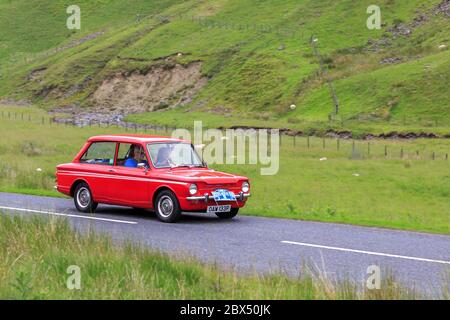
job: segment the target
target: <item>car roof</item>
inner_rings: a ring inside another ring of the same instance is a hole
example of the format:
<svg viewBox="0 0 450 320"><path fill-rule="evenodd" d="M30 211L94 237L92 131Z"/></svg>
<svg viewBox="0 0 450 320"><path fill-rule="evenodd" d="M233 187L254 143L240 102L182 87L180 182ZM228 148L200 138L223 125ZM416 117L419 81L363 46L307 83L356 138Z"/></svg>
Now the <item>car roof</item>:
<svg viewBox="0 0 450 320"><path fill-rule="evenodd" d="M112 142L135 143L152 143L159 142L178 142L191 143L190 141L181 139L164 136L141 135L139 134L125 134L127 135L119 134L114 134L110 135L102 135L90 137L87 142L98 142L103 141Z"/></svg>

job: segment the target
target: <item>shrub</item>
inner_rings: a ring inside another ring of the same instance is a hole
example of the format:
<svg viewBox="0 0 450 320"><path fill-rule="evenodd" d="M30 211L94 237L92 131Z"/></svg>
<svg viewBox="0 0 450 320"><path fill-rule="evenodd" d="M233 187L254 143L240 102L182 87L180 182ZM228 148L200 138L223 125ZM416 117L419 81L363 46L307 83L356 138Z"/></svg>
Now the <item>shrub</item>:
<svg viewBox="0 0 450 320"><path fill-rule="evenodd" d="M22 141L20 148L22 153L26 155L27 156L37 156L42 154L41 150L34 141L25 141L23 143Z"/></svg>

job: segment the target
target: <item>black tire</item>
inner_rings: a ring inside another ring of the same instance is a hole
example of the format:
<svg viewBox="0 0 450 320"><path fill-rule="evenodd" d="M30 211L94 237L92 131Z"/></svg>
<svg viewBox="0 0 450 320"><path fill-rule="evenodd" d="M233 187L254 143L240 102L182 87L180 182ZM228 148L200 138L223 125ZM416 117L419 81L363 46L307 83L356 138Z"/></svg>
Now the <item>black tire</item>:
<svg viewBox="0 0 450 320"><path fill-rule="evenodd" d="M178 199L177 198L174 193L168 190L162 190L157 196L155 200L154 207L156 215L160 221L164 222L169 223L175 222L181 215L181 211Z"/></svg>
<svg viewBox="0 0 450 320"><path fill-rule="evenodd" d="M86 183L82 182L77 185L75 189L74 195L74 199L75 207L76 207L78 211L86 213L93 213L96 209L98 205L98 203L93 201L92 193L91 192L89 187Z"/></svg>
<svg viewBox="0 0 450 320"><path fill-rule="evenodd" d="M219 217L221 219L231 219L235 217L238 214L239 208L231 208L231 211L229 212L217 212L215 213L217 217Z"/></svg>

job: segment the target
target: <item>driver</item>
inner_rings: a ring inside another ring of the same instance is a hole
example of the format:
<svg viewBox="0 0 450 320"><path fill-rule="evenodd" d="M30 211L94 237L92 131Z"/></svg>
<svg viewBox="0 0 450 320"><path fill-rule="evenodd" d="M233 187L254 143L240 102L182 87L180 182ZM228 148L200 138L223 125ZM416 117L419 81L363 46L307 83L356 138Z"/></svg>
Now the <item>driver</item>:
<svg viewBox="0 0 450 320"><path fill-rule="evenodd" d="M125 161L124 166L127 167L137 167L138 163L146 162L145 159L145 155L143 150L141 146L139 145L132 145L130 149L129 156L127 160Z"/></svg>

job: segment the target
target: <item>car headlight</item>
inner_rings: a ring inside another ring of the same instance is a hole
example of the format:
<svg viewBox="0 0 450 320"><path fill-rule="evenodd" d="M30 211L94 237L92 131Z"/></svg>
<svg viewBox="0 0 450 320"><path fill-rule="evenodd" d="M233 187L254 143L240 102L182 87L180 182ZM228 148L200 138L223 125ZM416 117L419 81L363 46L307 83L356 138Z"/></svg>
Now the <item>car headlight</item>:
<svg viewBox="0 0 450 320"><path fill-rule="evenodd" d="M249 183L247 182L243 182L242 187L242 191L246 193L249 191Z"/></svg>
<svg viewBox="0 0 450 320"><path fill-rule="evenodd" d="M189 191L191 195L192 195L196 194L198 190L196 184L191 184L189 187Z"/></svg>

